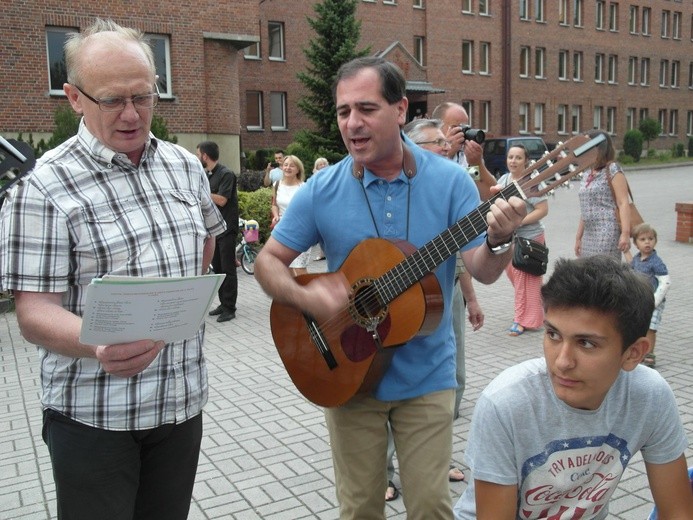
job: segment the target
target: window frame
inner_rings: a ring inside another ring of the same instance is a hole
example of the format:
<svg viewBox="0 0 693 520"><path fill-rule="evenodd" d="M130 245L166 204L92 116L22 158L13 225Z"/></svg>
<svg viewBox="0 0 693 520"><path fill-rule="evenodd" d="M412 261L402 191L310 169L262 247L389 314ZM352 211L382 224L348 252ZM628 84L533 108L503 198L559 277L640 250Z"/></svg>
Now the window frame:
<svg viewBox="0 0 693 520"><path fill-rule="evenodd" d="M46 48L46 59L48 86L49 95L66 96L62 85L67 82L67 71L65 61L64 44L69 34L79 32L79 28L73 28L58 26L46 26L44 35ZM53 85L53 75L52 68L55 66L60 67L61 63L64 70L64 80L63 77L63 71L56 71L55 78L57 85ZM49 37L49 35L56 35L55 37ZM59 40L57 35L61 36Z"/></svg>
<svg viewBox="0 0 693 520"><path fill-rule="evenodd" d="M284 31L284 22L268 21L268 61L286 61ZM277 33L279 38L278 42L273 41L273 34ZM279 45L279 55L274 54L277 49L273 48L278 43ZM274 31L271 29L274 28Z"/></svg>
<svg viewBox="0 0 693 520"><path fill-rule="evenodd" d="M518 134L529 134L529 118L530 104L526 102L520 102L518 108Z"/></svg>
<svg viewBox="0 0 693 520"><path fill-rule="evenodd" d="M535 73L534 75L535 79L545 79L546 53L546 49L543 47L535 47Z"/></svg>
<svg viewBox="0 0 693 520"><path fill-rule="evenodd" d="M610 2L609 7L609 32L618 32L619 16L619 7L618 3L614 2Z"/></svg>
<svg viewBox="0 0 693 520"><path fill-rule="evenodd" d="M544 121L545 105L542 103L535 103L534 108L534 134L544 134Z"/></svg>
<svg viewBox="0 0 693 520"><path fill-rule="evenodd" d="M596 53L595 58L594 79L595 83L604 83L604 61L605 55L602 53Z"/></svg>
<svg viewBox="0 0 693 520"><path fill-rule="evenodd" d="M473 74L474 70L474 44L473 40L462 40L462 60L461 67L462 73L467 74Z"/></svg>
<svg viewBox="0 0 693 520"><path fill-rule="evenodd" d="M158 76L157 83L159 90L160 98L165 99L171 99L174 97L172 91L171 57L170 54L170 36L165 34L146 33L145 36L148 40L158 40L163 41L164 49L164 57L163 55L165 71L159 67L160 57L157 52L157 48L155 45L151 45L153 50L156 67L156 72Z"/></svg>
<svg viewBox="0 0 693 520"><path fill-rule="evenodd" d="M263 95L262 91L247 90L246 93L246 112L245 116L246 126L246 130L250 132L259 131L264 131ZM249 112L251 103L249 101L251 95L254 95L254 105L256 109L257 119L257 124L255 125L247 123L253 118L249 117Z"/></svg>
<svg viewBox="0 0 693 520"><path fill-rule="evenodd" d="M582 82L583 78L583 74L582 70L583 64L583 51L573 51L573 81Z"/></svg>
<svg viewBox="0 0 693 520"><path fill-rule="evenodd" d="M559 81L567 81L569 76L568 71L569 51L564 49L558 51L558 71L557 76Z"/></svg>
<svg viewBox="0 0 693 520"><path fill-rule="evenodd" d="M288 113L287 106L287 93L283 91L270 91L270 127L272 131L284 131L288 130L288 124L287 117ZM275 124L275 99L279 98L281 106L279 109L279 117L282 119L280 124Z"/></svg>
<svg viewBox="0 0 693 520"><path fill-rule="evenodd" d="M521 46L520 48L519 73L520 78L529 78L531 67L531 50L529 46Z"/></svg>
<svg viewBox="0 0 693 520"><path fill-rule="evenodd" d="M491 53L491 43L483 41L479 43L479 75L490 75Z"/></svg>

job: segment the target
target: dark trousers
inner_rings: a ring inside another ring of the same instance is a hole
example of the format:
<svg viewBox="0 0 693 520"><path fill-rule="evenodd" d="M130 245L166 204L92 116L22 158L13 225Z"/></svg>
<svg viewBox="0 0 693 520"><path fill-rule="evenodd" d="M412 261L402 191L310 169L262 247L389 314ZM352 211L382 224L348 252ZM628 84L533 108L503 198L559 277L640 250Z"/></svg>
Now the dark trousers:
<svg viewBox="0 0 693 520"><path fill-rule="evenodd" d="M202 434L202 413L184 423L161 426L150 430L128 431L111 431L86 426L52 410L45 410L44 414L43 435L51 457L57 497L58 516L59 520L185 520L188 516L197 467Z"/></svg>
<svg viewBox="0 0 693 520"><path fill-rule="evenodd" d="M225 274L226 276L218 291L220 303L229 310L235 312L238 290L238 283L235 250L237 237L237 233L231 231L216 239L216 246L212 262L212 268L216 274Z"/></svg>

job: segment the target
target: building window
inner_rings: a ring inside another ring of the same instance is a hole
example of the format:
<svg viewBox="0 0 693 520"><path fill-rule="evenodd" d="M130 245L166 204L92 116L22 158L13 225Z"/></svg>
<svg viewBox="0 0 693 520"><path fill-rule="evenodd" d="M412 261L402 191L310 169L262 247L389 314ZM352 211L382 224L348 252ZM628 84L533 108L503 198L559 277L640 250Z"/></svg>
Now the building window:
<svg viewBox="0 0 693 520"><path fill-rule="evenodd" d="M530 19L529 6L529 1L531 0L520 0L519 3L519 16L520 20L528 21Z"/></svg>
<svg viewBox="0 0 693 520"><path fill-rule="evenodd" d="M67 82L67 72L64 53L64 45L69 34L79 32L75 29L54 27L47 27L46 32L47 60L50 95L64 95L63 84Z"/></svg>
<svg viewBox="0 0 693 520"><path fill-rule="evenodd" d="M487 0L479 0L479 15L487 16L490 15L490 10L489 1Z"/></svg>
<svg viewBox="0 0 693 520"><path fill-rule="evenodd" d="M659 84L660 87L667 87L667 81L669 73L669 61L664 59L660 61L660 65Z"/></svg>
<svg viewBox="0 0 693 520"><path fill-rule="evenodd" d="M693 111L688 111L687 114L687 135L689 136L693 135Z"/></svg>
<svg viewBox="0 0 693 520"><path fill-rule="evenodd" d="M287 130L286 109L286 92L270 92L270 107L271 129L274 130Z"/></svg>
<svg viewBox="0 0 693 520"><path fill-rule="evenodd" d="M420 65L424 66L426 65L425 60L425 38L422 36L414 36L414 56L417 61Z"/></svg>
<svg viewBox="0 0 693 520"><path fill-rule="evenodd" d="M597 0L595 8L595 26L597 30L603 30L604 28L605 0Z"/></svg>
<svg viewBox="0 0 693 520"><path fill-rule="evenodd" d="M463 0L462 3L462 13L469 14L473 14L472 7L472 0Z"/></svg>
<svg viewBox="0 0 693 520"><path fill-rule="evenodd" d="M615 55L609 55L608 62L608 83L612 84L616 84L618 80L617 76L618 66L618 57Z"/></svg>
<svg viewBox="0 0 693 520"><path fill-rule="evenodd" d="M574 9L573 18L573 25L576 27L583 27L583 0L574 0L573 9Z"/></svg>
<svg viewBox="0 0 693 520"><path fill-rule="evenodd" d="M413 7L422 9L425 7L424 4L424 0L413 0Z"/></svg>
<svg viewBox="0 0 693 520"><path fill-rule="evenodd" d="M640 75L640 86L649 86L649 68L650 62L649 58L641 58Z"/></svg>
<svg viewBox="0 0 693 520"><path fill-rule="evenodd" d="M669 26L669 20L670 12L666 10L662 10L661 27L661 37L664 38L668 38Z"/></svg>
<svg viewBox="0 0 693 520"><path fill-rule="evenodd" d="M583 56L582 52L573 52L573 81L582 81L582 62L583 64L582 56Z"/></svg>
<svg viewBox="0 0 693 520"><path fill-rule="evenodd" d="M284 36L284 28L283 23L277 22L268 22L269 38L269 59L276 61L285 59Z"/></svg>
<svg viewBox="0 0 693 520"><path fill-rule="evenodd" d="M672 20L672 38L677 40L681 39L681 28L682 12L674 12Z"/></svg>
<svg viewBox="0 0 693 520"><path fill-rule="evenodd" d="M615 134L616 128L616 107L607 107L607 111L606 132L611 135Z"/></svg>
<svg viewBox="0 0 693 520"><path fill-rule="evenodd" d="M626 130L631 130L635 129L636 120L635 122L636 109L632 107L631 107L627 109L626 120Z"/></svg>
<svg viewBox="0 0 693 520"><path fill-rule="evenodd" d="M557 132L560 134L567 134L566 130L567 110L567 105L558 105L557 110Z"/></svg>
<svg viewBox="0 0 693 520"><path fill-rule="evenodd" d="M642 12L642 34L646 36L650 36L650 26L651 12L651 8L647 7L643 7Z"/></svg>
<svg viewBox="0 0 693 520"><path fill-rule="evenodd" d="M649 118L649 110L646 108L641 108L639 111L639 120L641 121Z"/></svg>
<svg viewBox="0 0 693 520"><path fill-rule="evenodd" d="M568 79L568 50L559 50L558 57L558 79L564 81Z"/></svg>
<svg viewBox="0 0 693 520"><path fill-rule="evenodd" d="M534 133L540 134L544 132L544 104L538 103L534 107Z"/></svg>
<svg viewBox="0 0 693 520"><path fill-rule="evenodd" d="M667 110L665 109L660 109L658 113L658 121L662 130L660 134L662 136L666 135L667 121Z"/></svg>
<svg viewBox="0 0 693 520"><path fill-rule="evenodd" d="M638 18L639 12L639 6L630 6L629 15L629 32L632 34L637 34L639 26L639 22Z"/></svg>
<svg viewBox="0 0 693 520"><path fill-rule="evenodd" d="M678 135L678 109L672 109L669 114L669 135L674 136Z"/></svg>
<svg viewBox="0 0 693 520"><path fill-rule="evenodd" d="M618 4L612 1L609 6L609 30L613 32L618 32Z"/></svg>
<svg viewBox="0 0 693 520"><path fill-rule="evenodd" d="M535 11L534 12L535 20L538 22L546 22L545 15L545 0L534 0L534 7Z"/></svg>
<svg viewBox="0 0 693 520"><path fill-rule="evenodd" d="M580 132L581 118L581 105L573 105L571 114L572 134L576 134Z"/></svg>
<svg viewBox="0 0 693 520"><path fill-rule="evenodd" d="M490 126L490 118L491 102L487 101L481 101L481 107L480 128L487 132Z"/></svg>
<svg viewBox="0 0 693 520"><path fill-rule="evenodd" d="M245 59L254 59L256 60L261 58L260 49L260 44L261 43L257 42L253 44L244 48L243 53Z"/></svg>
<svg viewBox="0 0 693 520"><path fill-rule="evenodd" d="M602 128L602 117L603 107L599 106L595 106L593 110L593 128L599 129Z"/></svg>
<svg viewBox="0 0 693 520"><path fill-rule="evenodd" d="M469 116L468 125L474 128L475 124L473 119L474 115L474 105L473 101L469 100L463 100L461 104Z"/></svg>
<svg viewBox="0 0 693 520"><path fill-rule="evenodd" d="M149 41L153 51L156 71L158 77L157 81L157 85L159 89L160 96L163 98L170 98L174 95L172 94L171 71L170 46L170 38L166 35L159 35L147 34L146 36Z"/></svg>
<svg viewBox="0 0 693 520"><path fill-rule="evenodd" d="M383 4L394 5L398 4L397 3L396 0L383 0Z"/></svg>
<svg viewBox="0 0 693 520"><path fill-rule="evenodd" d="M473 42L468 40L462 41L462 73L473 73Z"/></svg>
<svg viewBox="0 0 693 520"><path fill-rule="evenodd" d="M671 79L670 86L673 88L679 88L679 80L680 62L676 60L671 62Z"/></svg>
<svg viewBox="0 0 693 520"><path fill-rule="evenodd" d="M543 48L539 47L535 49L535 78L541 79L545 77L545 49Z"/></svg>
<svg viewBox="0 0 693 520"><path fill-rule="evenodd" d="M559 25L568 25L569 21L569 0L559 0Z"/></svg>
<svg viewBox="0 0 693 520"><path fill-rule="evenodd" d="M600 83L604 82L603 81L604 58L604 54L599 53L595 55L595 71L594 78L595 82Z"/></svg>
<svg viewBox="0 0 693 520"><path fill-rule="evenodd" d="M262 92L256 91L246 91L246 126L248 131L257 130L263 130L263 103Z"/></svg>
<svg viewBox="0 0 693 520"><path fill-rule="evenodd" d="M519 125L518 125L520 133L528 133L528 125L529 103L520 103L519 106Z"/></svg>
<svg viewBox="0 0 693 520"><path fill-rule="evenodd" d="M688 87L689 89L693 89L693 62L690 62L689 65L688 83Z"/></svg>
<svg viewBox="0 0 693 520"><path fill-rule="evenodd" d="M479 73L486 75L490 74L490 58L491 46L490 42L480 42L480 54Z"/></svg>
<svg viewBox="0 0 693 520"><path fill-rule="evenodd" d="M525 77L523 78L529 77L530 61L530 48L525 46L520 48L520 77Z"/></svg>
<svg viewBox="0 0 693 520"><path fill-rule="evenodd" d="M637 77L637 66L638 58L631 56L628 63L628 85L635 85Z"/></svg>

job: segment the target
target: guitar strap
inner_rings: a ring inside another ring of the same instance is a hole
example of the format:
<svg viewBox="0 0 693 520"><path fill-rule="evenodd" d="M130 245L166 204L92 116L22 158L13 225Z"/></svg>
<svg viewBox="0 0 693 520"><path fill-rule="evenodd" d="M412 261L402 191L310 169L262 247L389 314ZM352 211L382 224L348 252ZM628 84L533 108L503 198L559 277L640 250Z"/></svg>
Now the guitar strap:
<svg viewBox="0 0 693 520"><path fill-rule="evenodd" d="M412 152L406 143L402 140L403 156L402 168L409 179L413 178L417 172L416 162ZM355 178L362 181L364 174L364 168L362 164L354 161L352 173Z"/></svg>

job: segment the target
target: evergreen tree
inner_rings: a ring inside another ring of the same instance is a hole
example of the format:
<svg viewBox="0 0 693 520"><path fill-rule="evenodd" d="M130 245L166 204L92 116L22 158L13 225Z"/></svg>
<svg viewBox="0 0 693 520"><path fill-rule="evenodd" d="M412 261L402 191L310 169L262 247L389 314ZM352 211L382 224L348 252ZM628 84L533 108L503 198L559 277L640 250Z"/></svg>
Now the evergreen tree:
<svg viewBox="0 0 693 520"><path fill-rule="evenodd" d="M309 149L327 156L335 154L344 155L346 151L336 121L336 112L331 90L333 80L340 66L354 58L369 55L370 48L360 51L355 51L359 40L361 24L355 17L358 0L324 0L313 5L317 15L316 19L308 18L308 22L316 35L303 50L308 62L306 71L298 73L297 77L306 87L309 93L298 101L299 108L316 124L316 131L303 130L296 135L295 140Z"/></svg>

